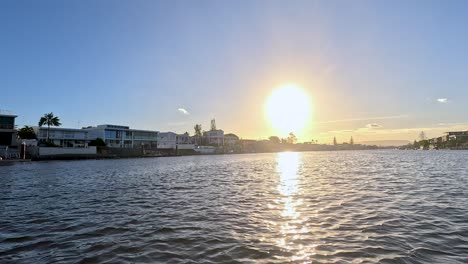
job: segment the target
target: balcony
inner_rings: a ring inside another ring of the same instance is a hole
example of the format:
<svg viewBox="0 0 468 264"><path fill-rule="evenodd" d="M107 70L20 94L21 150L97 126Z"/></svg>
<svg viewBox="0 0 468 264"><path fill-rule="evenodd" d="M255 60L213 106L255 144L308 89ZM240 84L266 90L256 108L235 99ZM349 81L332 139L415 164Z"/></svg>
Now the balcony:
<svg viewBox="0 0 468 264"><path fill-rule="evenodd" d="M0 129L15 129L15 126L12 124L0 124Z"/></svg>

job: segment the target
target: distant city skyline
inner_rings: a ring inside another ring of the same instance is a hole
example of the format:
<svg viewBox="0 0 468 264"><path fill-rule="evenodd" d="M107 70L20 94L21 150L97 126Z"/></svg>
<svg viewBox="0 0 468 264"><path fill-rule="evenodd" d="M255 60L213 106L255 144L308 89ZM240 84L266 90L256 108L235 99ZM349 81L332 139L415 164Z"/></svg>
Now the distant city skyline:
<svg viewBox="0 0 468 264"><path fill-rule="evenodd" d="M3 37L0 43L0 108L19 116L16 121L19 126L36 125L42 115L51 112L60 117L63 127L78 128L85 126L103 124L127 125L134 128L194 134L194 124L202 124L203 129L209 130L211 119L216 118L217 127L245 138L260 139L273 135L285 137L273 128L264 109L271 94L284 84L293 83L302 88L310 100L311 110L307 126L296 132L299 141L317 140L321 143L331 143L335 135L339 142L349 141L352 135L355 142L383 140L415 140L422 130L429 137L439 136L445 131L468 130L468 29L468 3L461 1L250 1L51 1L4 1L0 3L0 31Z"/></svg>

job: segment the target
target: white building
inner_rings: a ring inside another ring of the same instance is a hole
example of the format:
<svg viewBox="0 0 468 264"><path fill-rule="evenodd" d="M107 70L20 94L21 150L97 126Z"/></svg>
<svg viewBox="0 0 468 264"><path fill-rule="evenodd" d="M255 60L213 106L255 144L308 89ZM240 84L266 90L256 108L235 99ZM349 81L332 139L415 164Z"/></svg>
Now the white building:
<svg viewBox="0 0 468 264"><path fill-rule="evenodd" d="M158 141L157 148L160 149L175 149L177 144L177 134L173 132L160 132L158 136Z"/></svg>
<svg viewBox="0 0 468 264"><path fill-rule="evenodd" d="M137 148L143 146L147 148L156 148L157 146L158 136L159 132L157 131L131 129L127 126L113 125L106 124L104 125L99 125L95 127L89 127L82 129L89 132L89 139L93 140L99 138L103 139L107 147L122 148Z"/></svg>
<svg viewBox="0 0 468 264"><path fill-rule="evenodd" d="M193 149L196 147L195 146L192 142L191 137L187 134L189 133L181 134L177 134L173 132L161 132L163 133L159 133L158 140L158 149Z"/></svg>
<svg viewBox="0 0 468 264"><path fill-rule="evenodd" d="M89 142L88 131L81 129L68 128L50 127L51 128L43 127L33 127L35 133L39 142L39 143L43 143L48 140L54 144L61 147L72 148L80 148L87 147Z"/></svg>
<svg viewBox="0 0 468 264"><path fill-rule="evenodd" d="M177 135L177 148L180 149L195 149L195 145L190 136L187 132L186 133Z"/></svg>
<svg viewBox="0 0 468 264"><path fill-rule="evenodd" d="M193 144L192 139L188 133L187 131L186 133L182 134L178 134L177 137L177 144Z"/></svg>
<svg viewBox="0 0 468 264"><path fill-rule="evenodd" d="M219 129L217 130L212 130L203 132L203 137L205 138L206 142L206 144L211 145L215 145L220 146L224 145L224 131Z"/></svg>

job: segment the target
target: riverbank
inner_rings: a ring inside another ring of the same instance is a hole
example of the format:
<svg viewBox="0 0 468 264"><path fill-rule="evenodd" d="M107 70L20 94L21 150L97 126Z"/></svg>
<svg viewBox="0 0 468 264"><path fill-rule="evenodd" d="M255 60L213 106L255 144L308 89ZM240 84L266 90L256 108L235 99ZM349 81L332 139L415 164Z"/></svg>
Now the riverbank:
<svg viewBox="0 0 468 264"><path fill-rule="evenodd" d="M11 165L20 163L31 162L31 159L10 159L6 160L0 160L0 166L5 165Z"/></svg>
<svg viewBox="0 0 468 264"><path fill-rule="evenodd" d="M195 152L187 153L189 152L175 154L175 153L154 154L146 155L119 155L115 154L107 155L100 154L94 155L87 155L65 154L58 155L38 156L33 157L29 159L23 160L16 159L4 160L5 164L8 162L13 163L15 162L32 161L63 160L97 160L120 159L145 158L172 157L197 156L213 156L224 155L247 154L277 153L286 152L319 152L334 151L341 152L346 150L341 149L337 150L283 150L273 151L251 152L241 152L219 153L199 153ZM367 149L354 149L354 151L359 150L369 150Z"/></svg>

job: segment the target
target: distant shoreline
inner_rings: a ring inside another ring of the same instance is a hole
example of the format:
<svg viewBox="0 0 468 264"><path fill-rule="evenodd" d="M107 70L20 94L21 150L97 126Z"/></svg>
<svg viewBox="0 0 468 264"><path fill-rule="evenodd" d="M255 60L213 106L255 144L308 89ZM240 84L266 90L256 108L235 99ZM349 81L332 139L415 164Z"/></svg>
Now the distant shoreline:
<svg viewBox="0 0 468 264"><path fill-rule="evenodd" d="M43 157L36 159L14 159L0 160L0 165L5 165L21 163L27 162L46 161L62 161L85 160L108 160L129 159L152 158L176 157L197 156L210 156L231 155L254 154L280 153L287 152L296 152L300 153L305 152L333 152L356 151L379 151L388 150L411 151L423 151L419 149L400 149L396 147L391 148L387 147L386 148L366 149L348 149L326 150L292 150L276 151L254 152L230 153L222 153L200 154L191 154L169 155L155 155L133 156L73 156L71 155ZM441 149L438 151L467 151L467 148L460 148L458 149Z"/></svg>

